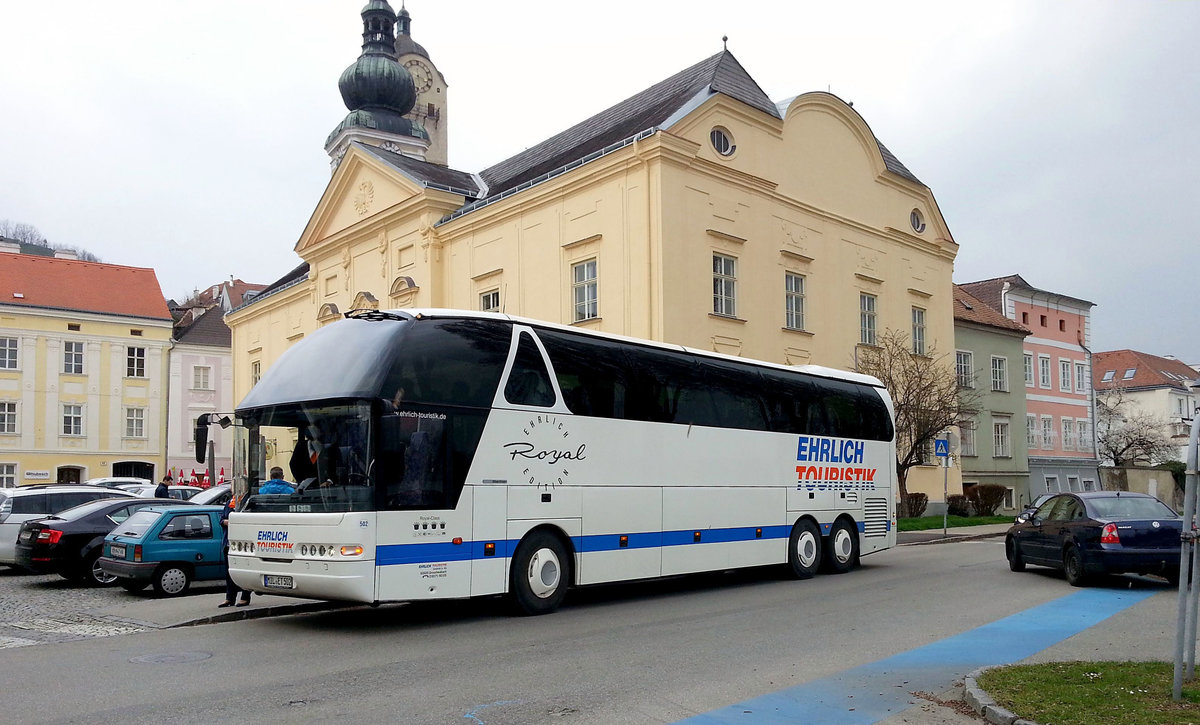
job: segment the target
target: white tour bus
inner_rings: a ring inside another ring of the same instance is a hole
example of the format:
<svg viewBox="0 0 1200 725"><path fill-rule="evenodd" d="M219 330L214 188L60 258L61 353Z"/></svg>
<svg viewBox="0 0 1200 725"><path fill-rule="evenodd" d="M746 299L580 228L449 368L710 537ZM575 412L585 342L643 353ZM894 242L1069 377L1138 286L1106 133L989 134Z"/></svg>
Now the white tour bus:
<svg viewBox="0 0 1200 725"><path fill-rule="evenodd" d="M876 378L812 366L788 367L496 314L450 310L390 311L363 310L311 333L280 357L245 398L235 415L234 486L239 503L229 520L229 569L238 585L258 592L369 603L508 594L522 613L553 612L569 587L771 564L787 565L797 578L851 569L861 556L894 546L897 494L892 403ZM275 465L298 487L293 494L258 494ZM197 451L204 451L209 415L197 424Z"/></svg>

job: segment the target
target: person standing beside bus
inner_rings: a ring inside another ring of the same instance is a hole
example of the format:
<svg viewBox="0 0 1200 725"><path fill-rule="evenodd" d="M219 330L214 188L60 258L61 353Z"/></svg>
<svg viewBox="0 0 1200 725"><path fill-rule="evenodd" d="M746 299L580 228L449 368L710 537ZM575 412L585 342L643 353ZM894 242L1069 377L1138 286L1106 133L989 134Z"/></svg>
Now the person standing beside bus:
<svg viewBox="0 0 1200 725"><path fill-rule="evenodd" d="M248 606L250 602L251 592L240 588L232 579L227 567L229 563L228 556L229 545L228 526L228 517L236 504L236 499L231 499L228 505L223 508L220 517L220 523L223 535L222 552L227 569L226 580L226 592L224 601L217 608L225 608L235 605L239 607Z"/></svg>

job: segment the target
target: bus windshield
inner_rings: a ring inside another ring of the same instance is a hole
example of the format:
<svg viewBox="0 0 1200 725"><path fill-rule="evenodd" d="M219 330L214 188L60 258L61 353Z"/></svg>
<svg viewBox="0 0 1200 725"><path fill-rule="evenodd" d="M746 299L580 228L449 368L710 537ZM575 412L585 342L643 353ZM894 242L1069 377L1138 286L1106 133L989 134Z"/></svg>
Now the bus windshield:
<svg viewBox="0 0 1200 725"><path fill-rule="evenodd" d="M235 496L250 496L240 508L244 510L310 512L336 512L374 510L374 488L371 472L371 404L365 401L325 401L311 404L288 404L256 409L238 417L234 451ZM283 479L292 488L273 486L267 494L258 490L271 479ZM273 477L272 470L280 469Z"/></svg>

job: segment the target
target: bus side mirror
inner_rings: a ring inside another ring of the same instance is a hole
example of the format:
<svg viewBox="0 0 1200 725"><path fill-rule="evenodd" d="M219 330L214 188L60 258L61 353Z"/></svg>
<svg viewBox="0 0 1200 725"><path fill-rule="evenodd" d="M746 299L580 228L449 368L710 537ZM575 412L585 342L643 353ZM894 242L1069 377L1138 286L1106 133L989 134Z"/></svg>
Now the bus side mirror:
<svg viewBox="0 0 1200 725"><path fill-rule="evenodd" d="M196 418L194 437L195 445L195 458L198 463L205 463L208 434L209 414L202 414Z"/></svg>

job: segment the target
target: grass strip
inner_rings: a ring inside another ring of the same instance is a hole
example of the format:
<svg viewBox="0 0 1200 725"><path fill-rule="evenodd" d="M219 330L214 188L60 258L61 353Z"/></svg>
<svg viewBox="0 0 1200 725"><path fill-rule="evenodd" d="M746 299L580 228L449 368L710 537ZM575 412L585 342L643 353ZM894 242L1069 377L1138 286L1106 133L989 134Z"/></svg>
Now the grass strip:
<svg viewBox="0 0 1200 725"><path fill-rule="evenodd" d="M1046 725L1200 725L1200 681L1184 683L1182 702L1172 701L1173 664L1164 662L1062 662L1031 665L1015 665L989 670L978 679L978 684L1001 706L1024 718Z"/></svg>
<svg viewBox="0 0 1200 725"><path fill-rule="evenodd" d="M950 527L964 527L993 524L1012 524L1014 519L1010 516L985 516L975 517L949 516L945 524ZM920 531L943 528L943 516L927 516L918 518L902 518L898 520L898 531Z"/></svg>

